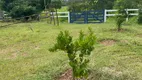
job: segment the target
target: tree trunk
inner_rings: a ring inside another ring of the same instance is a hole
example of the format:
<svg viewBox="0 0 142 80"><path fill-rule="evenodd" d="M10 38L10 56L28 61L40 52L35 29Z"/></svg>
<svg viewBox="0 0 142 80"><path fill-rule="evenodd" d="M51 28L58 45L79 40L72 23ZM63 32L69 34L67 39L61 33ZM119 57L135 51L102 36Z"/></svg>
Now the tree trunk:
<svg viewBox="0 0 142 80"><path fill-rule="evenodd" d="M57 26L59 26L59 20L57 10L56 8L56 14Z"/></svg>
<svg viewBox="0 0 142 80"><path fill-rule="evenodd" d="M52 12L53 16L53 20L55 26L56 25L55 20L54 12Z"/></svg>
<svg viewBox="0 0 142 80"><path fill-rule="evenodd" d="M52 24L53 16L53 12L51 10L50 15L50 24Z"/></svg>
<svg viewBox="0 0 142 80"><path fill-rule="evenodd" d="M122 31L121 30L121 26L118 26L118 32Z"/></svg>

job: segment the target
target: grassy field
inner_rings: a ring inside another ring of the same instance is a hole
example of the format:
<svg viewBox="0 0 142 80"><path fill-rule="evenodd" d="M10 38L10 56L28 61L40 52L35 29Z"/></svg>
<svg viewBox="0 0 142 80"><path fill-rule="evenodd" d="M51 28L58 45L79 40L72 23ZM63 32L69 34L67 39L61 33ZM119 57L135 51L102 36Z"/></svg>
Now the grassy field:
<svg viewBox="0 0 142 80"><path fill-rule="evenodd" d="M69 30L72 36L74 36L74 39L77 38L79 31L82 30L87 31L88 26L89 27L93 27L92 28L97 37L97 44L95 45L95 49L90 57L91 61L89 65L90 70L91 68L90 80L142 80L142 26L134 24L132 25L126 25L126 23L123 27L124 31L123 29L120 33L115 30L115 24L111 23L97 24L69 24L65 23L60 25L59 27L48 24L45 22L36 22L31 23L22 23L13 25L6 27L0 27L0 80L53 80L66 70L70 68L68 64L68 60L67 56L64 52L60 52L62 51L52 53L47 50L54 45L56 38L57 34L61 31L65 30ZM0 25L4 25L4 23L0 23ZM32 27L33 31L31 29Z"/></svg>

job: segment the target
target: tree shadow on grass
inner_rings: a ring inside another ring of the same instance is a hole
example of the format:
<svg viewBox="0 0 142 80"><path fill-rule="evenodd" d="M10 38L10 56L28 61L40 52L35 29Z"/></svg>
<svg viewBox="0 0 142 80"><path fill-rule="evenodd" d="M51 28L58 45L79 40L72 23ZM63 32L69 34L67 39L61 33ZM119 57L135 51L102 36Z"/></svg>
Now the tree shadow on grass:
<svg viewBox="0 0 142 80"><path fill-rule="evenodd" d="M105 46L111 46L117 43L119 41L115 39L111 39L107 38L108 39L102 39L98 41L99 43Z"/></svg>

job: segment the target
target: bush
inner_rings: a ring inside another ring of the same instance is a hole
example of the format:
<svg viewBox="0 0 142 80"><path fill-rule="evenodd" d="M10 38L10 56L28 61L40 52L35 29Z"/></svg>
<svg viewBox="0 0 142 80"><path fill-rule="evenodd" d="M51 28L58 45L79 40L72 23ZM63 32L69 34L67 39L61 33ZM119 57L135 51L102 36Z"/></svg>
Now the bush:
<svg viewBox="0 0 142 80"><path fill-rule="evenodd" d="M36 12L36 8L34 7L29 6L25 5L19 5L21 6L17 6L13 7L13 8L10 13L10 16L13 18L18 18L26 16L31 16L31 15L36 13L35 10Z"/></svg>
<svg viewBox="0 0 142 80"><path fill-rule="evenodd" d="M90 29L92 28L89 28L89 32L86 36L82 31L80 31L80 35L78 39L74 42L73 41L72 36L70 36L68 31L63 32L61 31L57 38L57 42L54 46L54 47L49 50L52 51L62 50L68 53L69 63L70 66L72 67L74 79L77 78L83 78L81 79L87 78L88 74L89 74L87 66L88 66L89 61L88 57L91 53L92 50L93 52L95 42L96 40L96 36L94 35L92 30Z"/></svg>
<svg viewBox="0 0 142 80"><path fill-rule="evenodd" d="M119 30L120 32L122 25L122 24L125 20L126 19L122 17L124 16L117 16L116 23L118 32Z"/></svg>
<svg viewBox="0 0 142 80"><path fill-rule="evenodd" d="M120 31L122 26L122 24L126 19L127 15L128 15L124 9L120 9L119 11L118 9L118 15L116 17L116 23L118 31Z"/></svg>
<svg viewBox="0 0 142 80"><path fill-rule="evenodd" d="M10 16L15 19L27 16L30 16L34 14L38 14L45 9L44 2L44 0L1 0L0 5L1 5L1 9L7 12L9 16ZM47 2L51 0L46 0Z"/></svg>

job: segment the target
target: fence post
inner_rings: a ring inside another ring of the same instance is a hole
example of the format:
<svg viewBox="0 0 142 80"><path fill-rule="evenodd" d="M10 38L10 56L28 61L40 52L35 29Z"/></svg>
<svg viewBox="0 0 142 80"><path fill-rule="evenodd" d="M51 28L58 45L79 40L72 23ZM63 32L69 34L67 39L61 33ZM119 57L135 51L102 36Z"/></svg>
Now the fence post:
<svg viewBox="0 0 142 80"><path fill-rule="evenodd" d="M88 11L84 11L84 23L86 23L87 25L88 21Z"/></svg>
<svg viewBox="0 0 142 80"><path fill-rule="evenodd" d="M106 22L107 18L107 10L105 8L104 13L104 22Z"/></svg>
<svg viewBox="0 0 142 80"><path fill-rule="evenodd" d="M126 17L126 22L128 22L129 18L129 14L128 9L126 9L127 19Z"/></svg>
<svg viewBox="0 0 142 80"><path fill-rule="evenodd" d="M70 12L68 12L68 23L70 23Z"/></svg>

